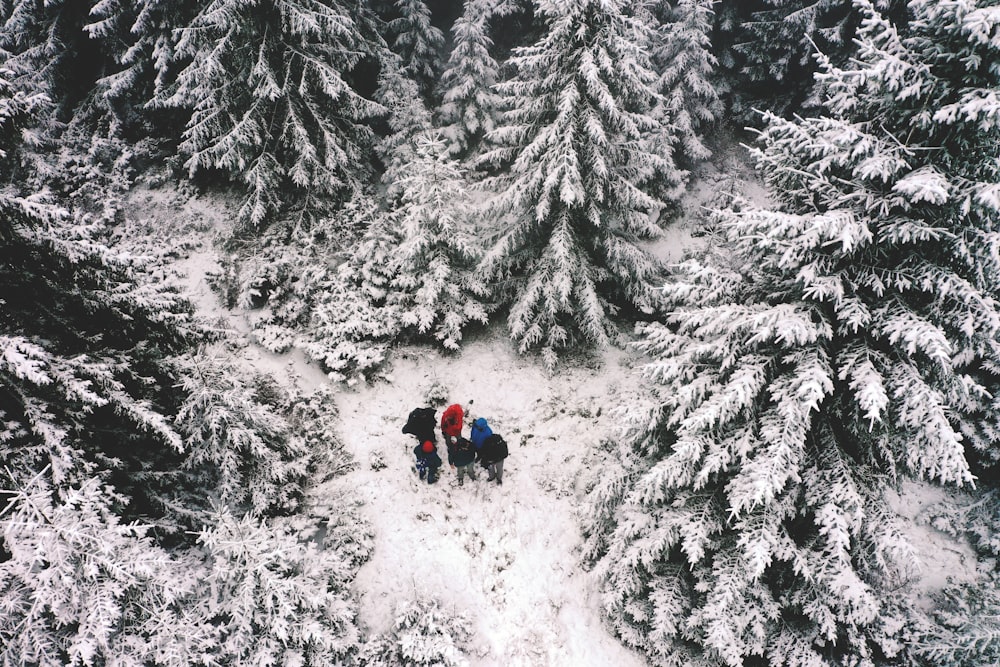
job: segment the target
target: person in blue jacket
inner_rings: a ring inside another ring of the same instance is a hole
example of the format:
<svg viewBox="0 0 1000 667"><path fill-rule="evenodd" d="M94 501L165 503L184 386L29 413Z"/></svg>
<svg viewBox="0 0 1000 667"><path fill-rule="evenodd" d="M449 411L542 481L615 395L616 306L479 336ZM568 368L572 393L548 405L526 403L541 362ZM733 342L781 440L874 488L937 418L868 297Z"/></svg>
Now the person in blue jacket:
<svg viewBox="0 0 1000 667"><path fill-rule="evenodd" d="M492 431L485 418L480 417L474 420L470 428L470 440L474 449L478 452L488 436L492 435Z"/></svg>
<svg viewBox="0 0 1000 667"><path fill-rule="evenodd" d="M422 480L426 477L428 484L434 484L438 478L438 469L442 463L441 457L437 454L435 444L430 440L426 440L422 443L414 447L413 452L416 458L416 468L420 479Z"/></svg>
<svg viewBox="0 0 1000 667"><path fill-rule="evenodd" d="M476 477L474 468L476 459L476 453L470 441L460 436L447 447L449 463L453 469L457 469L458 486L462 486L464 473L468 473L469 478L474 481Z"/></svg>

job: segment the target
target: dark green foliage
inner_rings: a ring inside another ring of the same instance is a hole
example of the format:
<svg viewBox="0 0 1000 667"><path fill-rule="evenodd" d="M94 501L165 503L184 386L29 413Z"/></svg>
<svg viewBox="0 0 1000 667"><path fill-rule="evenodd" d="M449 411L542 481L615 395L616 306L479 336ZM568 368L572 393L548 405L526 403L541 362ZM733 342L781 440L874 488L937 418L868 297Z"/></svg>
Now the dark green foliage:
<svg viewBox="0 0 1000 667"><path fill-rule="evenodd" d="M762 211L739 201L716 215L720 235L710 252L681 264L663 292L670 314L664 323L642 326L647 376L659 390L655 404L631 411L619 474L607 475L595 493L589 555L606 578L604 607L622 638L661 665L744 665L757 660L773 665L870 665L911 658L903 632L913 613L892 591L904 584L911 552L882 495L898 476L911 475L966 487L974 481L970 461L1000 445L992 411L1000 360L1000 311L995 292L1000 277L998 173L1000 71L997 35L1000 15L985 2L911 1L909 29L902 34L869 3L856 3L863 16L857 61L840 69L827 62L819 80L826 112L818 117L787 120L768 113L754 156L780 207Z"/></svg>
<svg viewBox="0 0 1000 667"><path fill-rule="evenodd" d="M179 148L187 158L185 165L190 175L217 170L245 184L248 194L238 219L251 229L262 225L283 208L288 190L313 203L322 197L349 196L369 174L372 133L366 122L384 111L381 106L359 95L345 80L349 72L366 58L377 56L384 47L375 39L367 13L360 7L349 8L338 0L307 2L296 0L260 0L248 12L238 0L215 0L202 9L190 23L179 30L175 56L187 62L174 83L155 99L158 105L192 111Z"/></svg>
<svg viewBox="0 0 1000 667"><path fill-rule="evenodd" d="M487 140L494 146L483 155L481 162L501 172L487 183L499 193L491 207L497 232L478 269L479 278L491 287L500 302L509 305L508 328L521 351L540 350L548 366L554 365L559 351L582 345L604 346L618 337L611 318L622 308L650 311L655 299L650 283L659 267L635 245L637 237L656 233L650 214L660 204L642 188L665 166L664 159L641 143L646 134L656 134L657 121L648 115L657 98L647 50L649 26L628 14L620 2L577 1L541 5L550 30L534 45L517 49L508 63L514 74L498 87L503 111Z"/></svg>

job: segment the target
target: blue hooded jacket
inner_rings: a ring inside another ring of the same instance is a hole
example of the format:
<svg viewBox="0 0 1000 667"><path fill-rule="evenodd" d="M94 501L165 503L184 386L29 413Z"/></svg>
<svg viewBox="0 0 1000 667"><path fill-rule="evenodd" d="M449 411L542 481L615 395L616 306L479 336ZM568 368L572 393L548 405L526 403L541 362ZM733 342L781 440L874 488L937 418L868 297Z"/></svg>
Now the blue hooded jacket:
<svg viewBox="0 0 1000 667"><path fill-rule="evenodd" d="M472 443L474 449L479 450L487 438L492 435L492 431L485 418L477 418L472 424L470 431L470 435L469 439Z"/></svg>

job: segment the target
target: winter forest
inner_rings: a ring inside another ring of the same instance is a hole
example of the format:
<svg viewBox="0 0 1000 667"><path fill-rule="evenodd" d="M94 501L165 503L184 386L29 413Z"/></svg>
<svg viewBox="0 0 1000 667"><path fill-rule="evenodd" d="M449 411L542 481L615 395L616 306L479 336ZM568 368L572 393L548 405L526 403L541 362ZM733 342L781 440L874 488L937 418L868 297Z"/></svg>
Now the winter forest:
<svg viewBox="0 0 1000 667"><path fill-rule="evenodd" d="M0 0L0 665L300 665L650 665L680 667L967 667L1000 664L1000 20L995 0ZM459 402L505 431L512 455L503 488L478 480L460 489L448 469L438 487L418 482L403 424L410 409ZM962 555L966 576L948 567L927 587L929 545ZM914 488L929 499L913 517L899 509ZM191 293L193 266L208 291Z"/></svg>

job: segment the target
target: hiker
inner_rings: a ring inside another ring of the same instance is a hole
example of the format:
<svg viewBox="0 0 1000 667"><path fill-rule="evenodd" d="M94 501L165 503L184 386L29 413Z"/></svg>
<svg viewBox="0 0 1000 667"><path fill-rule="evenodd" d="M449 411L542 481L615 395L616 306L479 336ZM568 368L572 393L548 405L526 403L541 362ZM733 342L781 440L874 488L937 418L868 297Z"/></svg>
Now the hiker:
<svg viewBox="0 0 1000 667"><path fill-rule="evenodd" d="M502 437L497 434L490 434L484 441L482 446L478 452L479 463L488 471L487 483L495 479L498 485L502 485L503 461L509 454L507 444Z"/></svg>
<svg viewBox="0 0 1000 667"><path fill-rule="evenodd" d="M430 440L426 440L422 443L414 447L413 452L416 457L416 468L419 477L422 481L426 477L428 484L434 484L438 478L438 469L443 462L437 453L434 443Z"/></svg>
<svg viewBox="0 0 1000 667"><path fill-rule="evenodd" d="M463 425L463 407L459 404L452 404L446 408L442 415L440 424L443 437L447 446L451 447L456 438L460 437Z"/></svg>
<svg viewBox="0 0 1000 667"><path fill-rule="evenodd" d="M470 435L469 439L476 451L480 450L487 437L493 433L485 418L480 417L473 421L470 428Z"/></svg>
<svg viewBox="0 0 1000 667"><path fill-rule="evenodd" d="M469 478L474 481L476 477L474 469L476 458L476 453L471 442L463 437L459 436L452 445L448 445L448 461L452 468L457 470L458 486L462 486L464 473L468 473Z"/></svg>
<svg viewBox="0 0 1000 667"><path fill-rule="evenodd" d="M435 412L434 408L428 407L423 408L417 408L411 411L406 423L402 429L402 433L416 436L419 445L428 440L436 444L435 427Z"/></svg>

